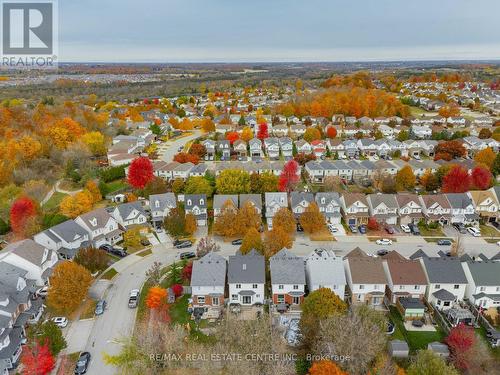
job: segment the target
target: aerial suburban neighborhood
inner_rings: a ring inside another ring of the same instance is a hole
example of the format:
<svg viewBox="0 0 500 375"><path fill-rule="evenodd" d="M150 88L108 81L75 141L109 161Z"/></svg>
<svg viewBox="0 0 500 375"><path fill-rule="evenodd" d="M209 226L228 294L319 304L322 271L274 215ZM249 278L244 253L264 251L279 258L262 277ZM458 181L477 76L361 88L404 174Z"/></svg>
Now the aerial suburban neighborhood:
<svg viewBox="0 0 500 375"><path fill-rule="evenodd" d="M219 5L196 4L221 25L216 32L178 25L183 7L170 1L172 16L164 30L138 19L148 36L149 57L125 58L122 50L102 42L75 50L77 15L98 13L78 5L62 5L61 50L69 58L48 69L13 66L4 58L0 73L0 374L56 375L77 374L110 374L441 375L500 374L500 69L498 57L470 59L474 52L458 57L443 44L442 54L414 55L417 45L397 50L405 57L379 54L386 50L374 44L367 57L336 58L280 48L284 37L270 36L276 56L258 31L251 34ZM198 56L188 48L180 58L163 56L164 31L186 47L207 44L206 53L214 53L205 33L233 53L226 38L254 46L254 38L265 45L267 58ZM138 15L137 5L124 0L119 9L102 11L124 39L109 36L111 44L134 43L135 34L119 25L116 14ZM260 17L272 30L285 30L298 46L303 40L289 25L236 3L227 7L245 17ZM315 15L303 26L333 40L340 30L324 29L324 15ZM381 20L373 32L384 39L392 21L379 7L372 14ZM470 18L485 17L485 30L494 35L495 18L471 11ZM165 4L157 5L146 18L165 17ZM429 38L430 18L421 24L411 23ZM364 21L342 7L351 26ZM440 28L466 36L436 16ZM416 44L421 37L405 30L401 36ZM91 33L107 34L98 21ZM311 42L317 35L304 29L304 38ZM283 11L298 18L299 8ZM449 9L424 0L424 6Z"/></svg>

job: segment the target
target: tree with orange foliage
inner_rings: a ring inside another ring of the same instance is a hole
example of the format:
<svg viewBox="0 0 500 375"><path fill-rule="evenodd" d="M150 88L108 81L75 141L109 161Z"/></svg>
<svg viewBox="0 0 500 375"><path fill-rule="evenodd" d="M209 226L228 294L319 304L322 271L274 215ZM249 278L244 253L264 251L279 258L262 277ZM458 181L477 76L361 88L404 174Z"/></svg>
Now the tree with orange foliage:
<svg viewBox="0 0 500 375"><path fill-rule="evenodd" d="M22 238L26 236L28 229L30 221L36 217L38 211L36 203L31 199L27 197L21 197L16 199L12 205L10 211L10 223L12 230L17 238Z"/></svg>
<svg viewBox="0 0 500 375"><path fill-rule="evenodd" d="M101 201L102 199L102 195L97 185L94 180L90 180L86 183L85 188L91 195L92 196L92 200L94 204Z"/></svg>
<svg viewBox="0 0 500 375"><path fill-rule="evenodd" d="M454 104L449 104L444 106L440 108L438 112L440 116L447 118L457 116L461 115L460 114L460 109L458 105L453 103Z"/></svg>
<svg viewBox="0 0 500 375"><path fill-rule="evenodd" d="M465 156L467 152L465 148L460 141L456 140L449 141L444 141L439 143L435 148L435 154L434 161L442 159L449 161L453 159L458 158Z"/></svg>
<svg viewBox="0 0 500 375"><path fill-rule="evenodd" d="M146 305L151 309L157 309L161 307L162 305L166 303L167 294L168 294L167 290L159 286L154 286L149 289L148 292L146 299Z"/></svg>
<svg viewBox="0 0 500 375"><path fill-rule="evenodd" d="M129 168L127 180L129 184L135 188L142 189L150 182L154 179L153 169L153 165L150 159L146 157L140 157L133 160Z"/></svg>
<svg viewBox="0 0 500 375"><path fill-rule="evenodd" d="M329 126L327 129L326 136L331 139L335 138L337 135L337 130L333 126Z"/></svg>
<svg viewBox="0 0 500 375"><path fill-rule="evenodd" d="M87 190L82 190L84 191L79 192L73 196L68 196L63 199L60 204L59 208L62 214L70 218L74 218L84 213L89 212L92 208L94 203L94 199L91 193Z"/></svg>
<svg viewBox="0 0 500 375"><path fill-rule="evenodd" d="M226 140L229 140L231 145L236 141L239 139L239 134L237 132L233 131L229 132L228 131L225 135Z"/></svg>
<svg viewBox="0 0 500 375"><path fill-rule="evenodd" d="M194 164L198 164L200 161L200 159L198 155L182 152L175 155L174 156L173 160L180 163L187 163L189 162Z"/></svg>
<svg viewBox="0 0 500 375"><path fill-rule="evenodd" d="M253 138L254 136L252 129L249 127L244 127L241 133L241 139L246 142L247 142Z"/></svg>
<svg viewBox="0 0 500 375"><path fill-rule="evenodd" d="M314 362L309 370L309 375L348 375L348 373L342 370L337 364L330 360L322 360L318 362Z"/></svg>
<svg viewBox="0 0 500 375"><path fill-rule="evenodd" d="M477 152L474 157L474 161L479 164L483 164L491 170L492 167L494 163L496 157L496 153L489 147L486 148Z"/></svg>

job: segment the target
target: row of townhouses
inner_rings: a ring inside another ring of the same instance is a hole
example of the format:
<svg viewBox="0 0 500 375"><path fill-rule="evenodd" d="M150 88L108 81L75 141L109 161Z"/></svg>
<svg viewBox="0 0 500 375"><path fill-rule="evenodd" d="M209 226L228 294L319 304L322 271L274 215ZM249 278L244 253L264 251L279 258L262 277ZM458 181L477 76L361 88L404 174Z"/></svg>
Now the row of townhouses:
<svg viewBox="0 0 500 375"><path fill-rule="evenodd" d="M489 260L449 257L428 257L424 253L407 259L394 250L384 257L376 257L368 255L357 247L343 258L328 250L318 249L306 257L296 256L285 248L269 258L270 282L270 290L266 290L266 262L264 256L253 250L245 255L238 253L226 259L215 253L210 253L193 262L193 270L191 282L193 303L193 307L219 308L227 304L251 305L263 304L268 301L275 305L283 304L289 307L297 307L302 303L305 295L320 288L328 288L342 299L352 304L366 304L373 307L381 306L386 302L397 304L409 299L425 300L440 310L446 310L452 308L456 302L462 301L466 298L472 303L485 309L500 306L500 259Z"/></svg>

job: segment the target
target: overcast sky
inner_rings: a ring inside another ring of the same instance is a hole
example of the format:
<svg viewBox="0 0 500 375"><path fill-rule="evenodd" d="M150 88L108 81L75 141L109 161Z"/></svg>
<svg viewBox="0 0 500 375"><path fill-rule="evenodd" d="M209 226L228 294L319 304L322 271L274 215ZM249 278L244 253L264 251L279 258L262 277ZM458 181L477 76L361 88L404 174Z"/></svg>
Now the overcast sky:
<svg viewBox="0 0 500 375"><path fill-rule="evenodd" d="M150 62L265 61L335 61L461 59L500 59L500 0L419 0L415 1L397 0L59 0L59 47L60 61Z"/></svg>

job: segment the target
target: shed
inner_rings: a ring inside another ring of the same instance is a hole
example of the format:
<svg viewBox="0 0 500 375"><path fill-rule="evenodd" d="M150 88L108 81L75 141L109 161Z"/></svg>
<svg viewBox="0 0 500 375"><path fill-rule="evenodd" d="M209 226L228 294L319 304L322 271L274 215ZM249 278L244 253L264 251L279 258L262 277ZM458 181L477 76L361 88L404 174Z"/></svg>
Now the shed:
<svg viewBox="0 0 500 375"><path fill-rule="evenodd" d="M418 319L423 317L425 312L425 306L420 299L416 298L408 297L400 297L397 302L397 306L403 316L405 320Z"/></svg>
<svg viewBox="0 0 500 375"><path fill-rule="evenodd" d="M431 351L437 355L444 358L448 358L450 354L448 346L446 344L438 342L432 342L428 344L427 349Z"/></svg>
<svg viewBox="0 0 500 375"><path fill-rule="evenodd" d="M393 340L389 342L388 348L389 354L391 357L402 358L407 358L409 355L409 347L406 341L398 340Z"/></svg>

